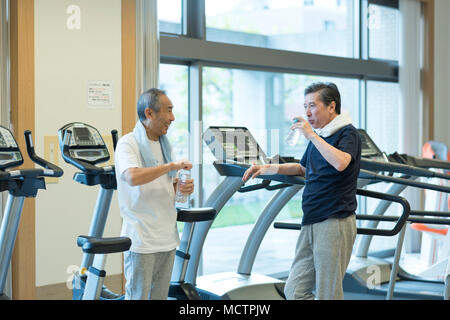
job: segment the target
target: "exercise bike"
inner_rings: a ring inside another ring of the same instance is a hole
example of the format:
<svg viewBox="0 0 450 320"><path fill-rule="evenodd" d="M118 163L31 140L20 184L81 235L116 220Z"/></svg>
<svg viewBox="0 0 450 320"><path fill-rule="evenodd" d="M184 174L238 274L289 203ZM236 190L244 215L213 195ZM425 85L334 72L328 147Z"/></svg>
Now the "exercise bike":
<svg viewBox="0 0 450 320"><path fill-rule="evenodd" d="M79 236L76 243L84 252L80 270L74 275L73 284L73 300L88 299L121 300L125 297L113 292L103 285L106 274L104 268L106 261L106 254L127 251L131 245L131 240L127 237L102 238L110 206L113 193L117 188L117 184L114 166L99 167L97 164L108 161L110 157L106 144L97 129L89 125L77 122L67 124L58 131L60 147L65 161L81 170L74 175L73 180L88 186L101 185L90 227L89 234L85 236ZM188 228L191 222L213 219L216 212L211 208L177 208L177 220L185 223ZM194 287L182 279L171 284L171 296L181 299L197 299L198 295ZM180 248L176 254L186 262L190 259L186 250ZM117 130L111 130L114 150L118 140ZM181 248L186 241L182 240Z"/></svg>
<svg viewBox="0 0 450 320"><path fill-rule="evenodd" d="M6 128L0 125L0 191L7 191L9 192L2 220L0 231L0 300L8 300L10 299L4 291L6 285L8 272L18 230L25 198L32 198L36 197L39 189L46 189L46 186L44 177L59 177L63 175L63 170L57 166L41 158L35 154L34 146L32 140L32 133L28 130L24 132L27 152L31 160L43 168L11 169L23 164L24 160L18 145L12 133Z"/></svg>
<svg viewBox="0 0 450 320"><path fill-rule="evenodd" d="M96 165L110 160L110 154L105 142L97 129L87 124L76 122L63 126L58 132L59 143L63 160L81 170L74 174L73 180L84 185L91 186L100 185L100 189L92 218L88 235L80 235L77 239L77 245L82 248L83 254L80 270L74 274L72 299L77 300L122 300L124 296L111 291L103 285L106 274L105 268L107 254L127 251L131 245L131 240L127 237L114 237L104 238L103 235L111 203L113 192L117 189L117 185L114 166L107 166L101 167ZM111 130L114 146L117 142L117 130Z"/></svg>

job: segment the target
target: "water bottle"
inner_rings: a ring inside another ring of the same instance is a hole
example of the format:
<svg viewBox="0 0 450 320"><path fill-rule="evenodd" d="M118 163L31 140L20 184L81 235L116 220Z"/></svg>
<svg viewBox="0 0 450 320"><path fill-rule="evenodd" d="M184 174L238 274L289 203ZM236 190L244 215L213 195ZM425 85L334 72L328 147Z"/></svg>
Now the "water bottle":
<svg viewBox="0 0 450 320"><path fill-rule="evenodd" d="M186 183L186 180L190 179L190 172L191 171L182 169L178 173L178 179L177 190L175 200L178 203L186 203L188 199L189 196L190 195L181 193L179 189L180 189L180 184L182 184Z"/></svg>
<svg viewBox="0 0 450 320"><path fill-rule="evenodd" d="M292 146L296 145L300 136L300 130L297 128L295 128L290 130L286 138L286 144L290 145L288 146ZM299 122L298 121L298 119L294 119L293 123Z"/></svg>

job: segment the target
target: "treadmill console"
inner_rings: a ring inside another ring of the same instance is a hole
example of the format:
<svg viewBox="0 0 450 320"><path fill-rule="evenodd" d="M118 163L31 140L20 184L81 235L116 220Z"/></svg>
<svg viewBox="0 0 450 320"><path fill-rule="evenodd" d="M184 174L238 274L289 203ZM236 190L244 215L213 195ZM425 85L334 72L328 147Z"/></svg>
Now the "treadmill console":
<svg viewBox="0 0 450 320"><path fill-rule="evenodd" d="M388 161L385 155L377 146L370 137L365 130L361 129L357 129L360 135L362 145L361 150L361 157L367 159L379 161Z"/></svg>
<svg viewBox="0 0 450 320"><path fill-rule="evenodd" d="M11 132L6 128L0 125L0 169L4 169L21 165L23 162L23 158L17 143L14 137Z"/></svg>
<svg viewBox="0 0 450 320"><path fill-rule="evenodd" d="M227 162L236 162L248 164L265 164L269 162L265 154L247 128L243 127L221 127L211 126L204 132L203 139L213 153L217 160Z"/></svg>
<svg viewBox="0 0 450 320"><path fill-rule="evenodd" d="M97 129L87 124L77 122L68 124L60 129L58 132L60 148L63 150L66 132L70 130L72 133L69 145L69 154L72 158L90 163L95 164L107 161L110 159L110 155L108 151L107 146Z"/></svg>

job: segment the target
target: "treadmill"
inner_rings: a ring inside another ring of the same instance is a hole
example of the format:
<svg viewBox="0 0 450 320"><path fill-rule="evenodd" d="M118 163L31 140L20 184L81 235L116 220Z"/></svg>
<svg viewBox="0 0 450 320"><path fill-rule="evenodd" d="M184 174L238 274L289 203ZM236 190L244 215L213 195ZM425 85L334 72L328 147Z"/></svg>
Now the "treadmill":
<svg viewBox="0 0 450 320"><path fill-rule="evenodd" d="M189 259L186 267L186 262L181 255L176 255L172 277L172 282L184 281L194 285L201 299L208 300L250 299L255 300L279 300L284 299L283 287L284 281L264 275L252 273L251 270L259 247L266 232L279 212L294 195L304 187L304 179L296 176L270 175L257 177L260 183L244 186L242 179L243 173L254 163L263 164L280 161L280 157L269 159L246 127L209 127L203 135L204 140L216 158L214 166L221 176L226 177L215 189L203 206L214 208L217 213L214 218L218 215L228 201L236 192L250 192L262 189L274 191L274 195L266 204L252 230L242 253L237 271L226 272L196 277L202 248L208 232L214 220L186 223L182 235L180 246L180 251L188 253ZM281 161L286 161L282 157Z"/></svg>
<svg viewBox="0 0 450 320"><path fill-rule="evenodd" d="M368 234L357 238L354 254L350 262L344 281L344 296L348 299L443 299L444 283L439 281L425 280L408 273L399 266L400 256L406 229L404 226L398 238L393 261L387 260L386 256L378 257L369 255L369 248L373 235ZM450 187L437 185L416 181L418 177L436 177L449 180L450 176L429 170L433 168L450 169L450 163L446 161L416 157L395 153L388 156L378 148L366 131L359 129L362 145L361 171L358 187L381 182L392 182L386 192L398 196L407 186L449 193ZM412 210L407 221L411 222L450 225L449 212L441 212ZM382 200L375 209L374 214L384 215L391 204ZM379 221L367 221L364 227L377 228ZM399 178L394 177L394 173L401 174ZM392 273L396 274L396 277L391 277Z"/></svg>
<svg viewBox="0 0 450 320"><path fill-rule="evenodd" d="M217 171L226 178L216 188L207 200L204 206L214 208L218 214L230 198L237 192L249 192L263 188L276 191L274 195L268 202L259 217L249 237L242 253L240 262L236 272L227 272L197 277L197 273L201 251L208 232L214 220L190 223L186 223L183 232L179 250L185 254L176 256L172 278L172 283L186 282L195 287L201 299L215 300L238 299L267 300L284 299L284 281L263 275L250 273L260 244L266 232L279 212L294 195L303 188L305 181L302 177L275 174L258 176L259 184L244 186L242 179L244 172L253 164L263 164L284 162L286 158L280 157L268 158L246 127L209 127L204 134L204 140L216 158L213 164ZM395 202L402 204L403 210L401 217L384 217L359 215L356 219L379 219L396 223L392 229L381 229L359 228L357 233L392 236L398 233L408 218L410 208L408 202L400 197L366 190L358 189L357 194Z"/></svg>

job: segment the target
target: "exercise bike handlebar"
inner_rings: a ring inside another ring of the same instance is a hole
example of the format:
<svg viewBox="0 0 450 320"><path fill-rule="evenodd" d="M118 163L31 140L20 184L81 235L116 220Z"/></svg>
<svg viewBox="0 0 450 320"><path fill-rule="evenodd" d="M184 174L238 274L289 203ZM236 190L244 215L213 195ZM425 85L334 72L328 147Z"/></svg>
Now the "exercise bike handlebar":
<svg viewBox="0 0 450 320"><path fill-rule="evenodd" d="M115 152L115 150L117 145L118 139L118 131L116 129L112 129L114 130L111 130L112 139L113 143L113 148Z"/></svg>
<svg viewBox="0 0 450 320"><path fill-rule="evenodd" d="M99 174L106 173L114 171L114 166L100 167L92 164L85 161L79 160L72 157L69 152L69 146L70 140L72 136L72 130L67 130L64 136L63 145L62 156L65 161L73 165L77 168L88 174Z"/></svg>
<svg viewBox="0 0 450 320"><path fill-rule="evenodd" d="M32 134L30 130L26 130L24 133L26 146L28 155L32 161L44 168L45 169L26 169L29 170L41 170L43 173L39 175L50 177L61 177L63 174L63 170L59 167L52 163L36 155L32 139Z"/></svg>
<svg viewBox="0 0 450 320"><path fill-rule="evenodd" d="M32 141L31 131L27 130L24 132L27 152L31 160L44 168L36 168L18 169L10 170L6 171L0 170L0 179L1 181L18 179L23 178L54 177L61 177L63 174L63 170L57 166L44 159L43 159L36 155Z"/></svg>

